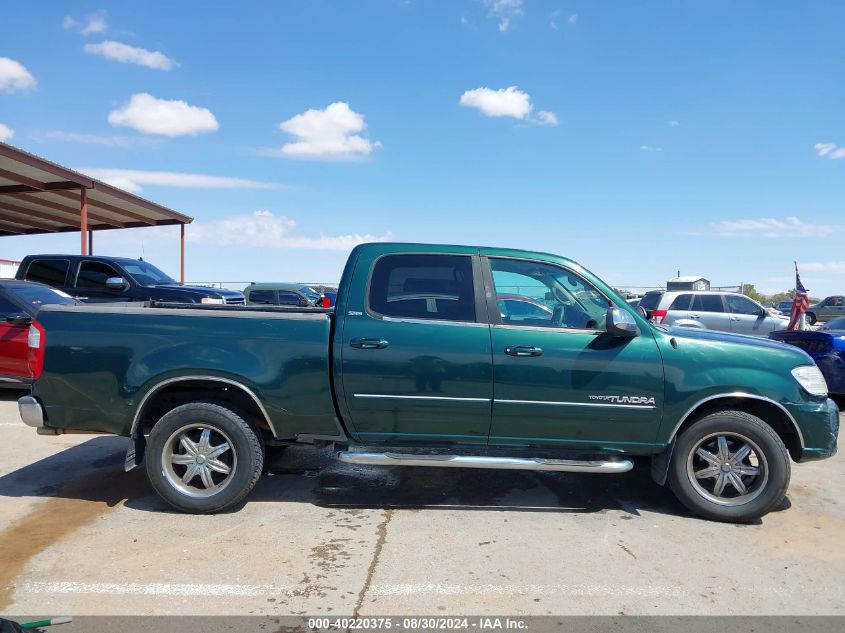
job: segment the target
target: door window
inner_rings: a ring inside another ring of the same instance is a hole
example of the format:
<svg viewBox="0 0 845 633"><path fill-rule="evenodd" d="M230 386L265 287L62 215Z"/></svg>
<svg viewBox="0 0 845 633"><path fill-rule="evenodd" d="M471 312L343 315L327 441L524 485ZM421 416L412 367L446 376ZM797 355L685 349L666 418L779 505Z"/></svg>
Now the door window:
<svg viewBox="0 0 845 633"><path fill-rule="evenodd" d="M33 260L28 267L25 278L26 280L38 282L53 286L65 286L68 271L70 264L69 260L50 259L46 260Z"/></svg>
<svg viewBox="0 0 845 633"><path fill-rule="evenodd" d="M380 257L373 269L368 299L370 310L382 316L474 322L476 317L471 257L461 255L421 255L403 254Z"/></svg>
<svg viewBox="0 0 845 633"><path fill-rule="evenodd" d="M839 307L843 306L843 297L839 296L837 297L833 297L830 301L828 305L834 307Z"/></svg>
<svg viewBox="0 0 845 633"><path fill-rule="evenodd" d="M249 296L249 302L254 304L273 305L275 304L275 296L274 298L275 291L271 290L251 290Z"/></svg>
<svg viewBox="0 0 845 633"><path fill-rule="evenodd" d="M76 287L81 288L106 289L106 282L108 278L122 277L112 266L101 262L86 261L81 264L77 277Z"/></svg>
<svg viewBox="0 0 845 633"><path fill-rule="evenodd" d="M578 276L558 266L533 261L491 258L490 263L502 324L573 329L604 329L609 302L602 294ZM531 307L526 309L525 304Z"/></svg>
<svg viewBox="0 0 845 633"><path fill-rule="evenodd" d="M730 313L737 314L760 316L761 312L760 308L752 301L746 297L741 295L726 295L725 298Z"/></svg>
<svg viewBox="0 0 845 633"><path fill-rule="evenodd" d="M693 300L690 310L693 311L720 313L725 312L721 296L712 294L695 294Z"/></svg>
<svg viewBox="0 0 845 633"><path fill-rule="evenodd" d="M296 293L288 291L278 291L278 301L279 305L292 305L296 306L300 305L301 297Z"/></svg>

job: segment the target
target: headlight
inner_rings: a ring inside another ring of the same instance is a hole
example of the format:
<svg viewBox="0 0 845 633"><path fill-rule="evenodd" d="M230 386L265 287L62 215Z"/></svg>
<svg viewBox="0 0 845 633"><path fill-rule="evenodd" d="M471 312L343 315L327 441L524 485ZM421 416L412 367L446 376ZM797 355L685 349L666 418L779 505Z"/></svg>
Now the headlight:
<svg viewBox="0 0 845 633"><path fill-rule="evenodd" d="M816 396L828 396L828 388L824 377L817 366L813 365L811 366L801 366L794 368L791 372L799 384L810 394Z"/></svg>
<svg viewBox="0 0 845 633"><path fill-rule="evenodd" d="M207 297L203 297L201 300L202 305L203 304L225 304L224 299L220 298Z"/></svg>

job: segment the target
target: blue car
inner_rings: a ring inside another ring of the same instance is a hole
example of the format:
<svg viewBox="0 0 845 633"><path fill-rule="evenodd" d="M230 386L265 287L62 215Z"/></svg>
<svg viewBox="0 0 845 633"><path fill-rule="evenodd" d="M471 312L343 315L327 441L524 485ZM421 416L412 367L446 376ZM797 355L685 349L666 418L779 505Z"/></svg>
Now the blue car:
<svg viewBox="0 0 845 633"><path fill-rule="evenodd" d="M799 347L808 353L814 360L824 376L831 394L845 395L845 318L839 318L828 322L816 331L777 331L770 333L769 338L781 341Z"/></svg>

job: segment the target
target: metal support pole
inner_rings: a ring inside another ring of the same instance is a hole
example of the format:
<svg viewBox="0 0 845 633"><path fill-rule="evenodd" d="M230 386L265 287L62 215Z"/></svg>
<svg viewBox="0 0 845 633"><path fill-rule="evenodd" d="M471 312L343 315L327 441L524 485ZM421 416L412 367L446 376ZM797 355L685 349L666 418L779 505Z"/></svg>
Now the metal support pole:
<svg viewBox="0 0 845 633"><path fill-rule="evenodd" d="M86 256L88 253L88 212L87 189L83 187L81 190L80 203L80 224L81 246L81 255Z"/></svg>
<svg viewBox="0 0 845 633"><path fill-rule="evenodd" d="M180 280L182 285L186 284L185 283L185 225L180 223Z"/></svg>
<svg viewBox="0 0 845 633"><path fill-rule="evenodd" d="M94 254L93 243L93 230L89 228L88 235L88 252L89 256Z"/></svg>

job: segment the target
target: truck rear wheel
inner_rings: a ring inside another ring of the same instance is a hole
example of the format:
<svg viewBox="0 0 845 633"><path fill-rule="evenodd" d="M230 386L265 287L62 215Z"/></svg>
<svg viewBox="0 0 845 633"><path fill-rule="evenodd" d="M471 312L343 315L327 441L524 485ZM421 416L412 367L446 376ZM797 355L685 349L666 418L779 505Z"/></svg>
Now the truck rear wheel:
<svg viewBox="0 0 845 633"><path fill-rule="evenodd" d="M179 406L167 413L154 425L149 437L146 450L146 472L151 485L161 497L177 510L193 513L214 513L225 509L243 500L255 485L262 471L264 452L259 434L239 413L225 406L209 402L195 402Z"/></svg>
<svg viewBox="0 0 845 633"><path fill-rule="evenodd" d="M760 419L743 411L724 409L709 414L688 427L677 439L668 475L672 490L683 504L693 512L711 520L742 523L758 519L777 507L783 501L790 479L790 463L787 449L772 428Z"/></svg>

